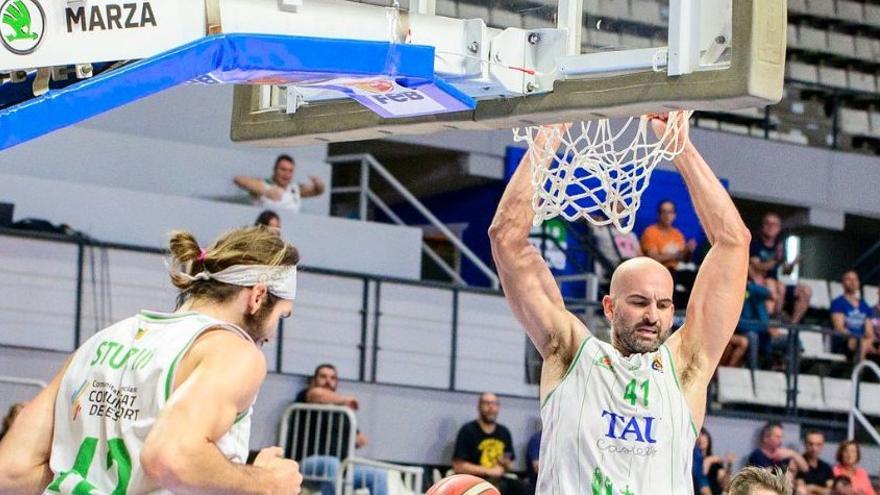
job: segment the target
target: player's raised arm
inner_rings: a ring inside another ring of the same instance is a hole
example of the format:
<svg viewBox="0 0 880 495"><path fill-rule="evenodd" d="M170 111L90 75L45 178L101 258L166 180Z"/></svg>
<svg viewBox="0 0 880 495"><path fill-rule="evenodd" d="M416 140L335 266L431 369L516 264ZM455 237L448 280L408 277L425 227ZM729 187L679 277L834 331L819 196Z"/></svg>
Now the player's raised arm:
<svg viewBox="0 0 880 495"><path fill-rule="evenodd" d="M553 356L560 357L562 374L573 356L574 349L588 332L582 322L566 310L560 291L545 261L528 240L534 214L531 204L534 188L531 182L531 170L530 154L526 153L506 189L503 195L489 231L492 252L506 298L514 314L527 331L532 341L545 360ZM536 140L539 145L551 132L544 132Z"/></svg>
<svg viewBox="0 0 880 495"><path fill-rule="evenodd" d="M714 372L738 322L743 304L749 264L749 245L751 237L729 195L685 133L683 133L684 151L674 159L674 164L684 179L694 205L711 247L702 264L695 281L686 310L686 323L670 340L680 362L679 373L690 382L694 377L693 386L704 389ZM655 120L654 125L659 135L665 123ZM683 383L686 389L692 383Z"/></svg>

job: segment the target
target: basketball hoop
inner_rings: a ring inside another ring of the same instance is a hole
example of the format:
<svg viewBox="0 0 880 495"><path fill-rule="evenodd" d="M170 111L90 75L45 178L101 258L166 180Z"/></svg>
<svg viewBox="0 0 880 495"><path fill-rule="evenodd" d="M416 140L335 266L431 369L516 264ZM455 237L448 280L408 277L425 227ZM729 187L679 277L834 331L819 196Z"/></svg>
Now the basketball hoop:
<svg viewBox="0 0 880 495"><path fill-rule="evenodd" d="M609 119L579 122L569 126L530 126L513 130L515 141L528 143L528 155L532 165L532 181L535 188L532 204L535 212L534 225L560 215L570 222L582 218L597 226L613 225L624 234L630 232L634 226L635 214L640 205L641 195L648 186L653 169L663 160L671 160L683 151L685 140L678 138L687 133L690 111L670 112L664 134L657 138L650 122L653 115L627 118L620 127Z"/></svg>

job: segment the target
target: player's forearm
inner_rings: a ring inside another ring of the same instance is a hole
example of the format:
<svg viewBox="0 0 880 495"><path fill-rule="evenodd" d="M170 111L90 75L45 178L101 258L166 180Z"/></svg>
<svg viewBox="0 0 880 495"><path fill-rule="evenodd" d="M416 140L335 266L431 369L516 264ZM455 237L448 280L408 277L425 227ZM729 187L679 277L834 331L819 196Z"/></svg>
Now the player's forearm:
<svg viewBox="0 0 880 495"><path fill-rule="evenodd" d="M696 211L709 241L712 245L725 244L748 247L750 235L729 195L703 158L693 145L689 143L683 152L674 161L686 184Z"/></svg>
<svg viewBox="0 0 880 495"><path fill-rule="evenodd" d="M506 258L516 250L529 246L528 240L534 213L531 204L534 188L531 182L529 157L528 152L518 167L505 190L489 230L489 235L497 263L504 263Z"/></svg>
<svg viewBox="0 0 880 495"><path fill-rule="evenodd" d="M484 477L488 476L488 470L480 465L464 461L453 461L453 469L456 474L467 474L477 476Z"/></svg>
<svg viewBox="0 0 880 495"><path fill-rule="evenodd" d="M322 404L337 405L347 405L347 397L325 388L319 387L313 387L307 391L306 397L309 402Z"/></svg>
<svg viewBox="0 0 880 495"><path fill-rule="evenodd" d="M52 473L47 464L22 469L21 467L17 469L0 462L0 494L9 495L33 495L42 494L52 479Z"/></svg>
<svg viewBox="0 0 880 495"><path fill-rule="evenodd" d="M273 493L276 489L271 481L269 471L259 467L235 464L226 459L213 444L206 443L203 447L170 449L166 448L154 449L146 446L141 455L141 462L146 474L164 488L178 494L188 495L217 494L223 495L246 494L260 494Z"/></svg>

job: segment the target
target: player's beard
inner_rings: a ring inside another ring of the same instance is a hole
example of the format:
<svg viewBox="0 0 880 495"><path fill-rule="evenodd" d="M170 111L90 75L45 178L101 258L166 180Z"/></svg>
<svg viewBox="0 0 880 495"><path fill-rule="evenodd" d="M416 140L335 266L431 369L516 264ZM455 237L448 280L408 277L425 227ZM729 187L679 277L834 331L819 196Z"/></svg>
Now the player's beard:
<svg viewBox="0 0 880 495"><path fill-rule="evenodd" d="M612 342L616 348L630 354L637 354L655 352L663 342L668 334L668 329L664 331L660 326L659 322L653 326L657 330L657 338L652 341L648 341L638 338L636 329L651 326L641 321L634 325L626 325L623 321L619 313L616 313L612 321Z"/></svg>

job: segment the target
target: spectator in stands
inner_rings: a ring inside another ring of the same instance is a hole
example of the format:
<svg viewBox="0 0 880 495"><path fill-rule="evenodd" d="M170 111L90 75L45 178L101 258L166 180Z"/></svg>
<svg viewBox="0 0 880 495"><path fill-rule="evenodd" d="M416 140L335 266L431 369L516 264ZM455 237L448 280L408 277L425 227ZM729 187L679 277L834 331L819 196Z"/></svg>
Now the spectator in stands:
<svg viewBox="0 0 880 495"><path fill-rule="evenodd" d="M468 474L482 477L497 487L502 495L525 494L524 486L516 479L505 476L513 467L514 454L512 437L507 427L497 422L500 406L499 398L493 393L485 392L480 395L478 405L478 419L462 426L457 435L452 462L454 471L458 474Z"/></svg>
<svg viewBox="0 0 880 495"><path fill-rule="evenodd" d="M851 479L845 476L838 476L833 479L831 488L830 495L857 495L853 489Z"/></svg>
<svg viewBox="0 0 880 495"><path fill-rule="evenodd" d="M871 481L867 473L864 468L857 466L861 459L861 452L859 444L853 440L848 440L840 443L837 450L836 459L838 463L833 469L834 476L846 476L851 480L853 492L857 495L877 495L872 486Z"/></svg>
<svg viewBox="0 0 880 495"><path fill-rule="evenodd" d="M743 469L735 475L731 481L730 489L727 495L790 495L792 491L791 485L783 470L777 467L772 471L757 467L751 466Z"/></svg>
<svg viewBox="0 0 880 495"><path fill-rule="evenodd" d="M782 224L781 219L777 213L769 212L763 216L760 235L754 236L750 250L750 275L755 282L764 286L774 294L773 299L767 299L768 312L772 315L783 312L788 289L778 281L779 272L788 273L800 262L799 258L790 263L786 261L784 245L780 236ZM812 293L810 288L801 284L797 284L792 288L793 302L793 309L789 318L792 324L796 324L800 322L809 308L809 303Z"/></svg>
<svg viewBox="0 0 880 495"><path fill-rule="evenodd" d="M539 467L539 462L540 446L542 433L538 430L530 439L527 445L526 454L526 473L528 480L530 489L530 493L533 493L537 485L537 479Z"/></svg>
<svg viewBox="0 0 880 495"><path fill-rule="evenodd" d="M747 284L744 304L735 335L745 336L749 342L747 347L750 367L754 369L758 368L762 356L765 360L772 359L775 353L784 352L785 342L781 337L781 333L778 328L769 326L769 316L765 302L776 297L769 289L757 283L750 277ZM728 366L734 366L737 364L733 363Z"/></svg>
<svg viewBox="0 0 880 495"><path fill-rule="evenodd" d="M804 492L810 495L828 495L831 487L832 481L834 477L832 467L820 458L825 445L825 438L822 432L815 430L808 430L804 436L804 444L805 450L803 456L809 468L805 471L798 471L797 476L799 485L803 485Z"/></svg>
<svg viewBox="0 0 880 495"><path fill-rule="evenodd" d="M248 176L235 176L234 183L239 187L249 193L254 204L261 207L298 212L300 211L302 199L317 196L323 193L325 189L325 185L319 177L309 176L309 183L298 183L293 180L296 166L294 159L288 155L280 155L276 160L273 171L273 175L269 178L264 179Z"/></svg>
<svg viewBox="0 0 880 495"><path fill-rule="evenodd" d="M277 213L271 210L263 210L258 216L255 222L254 226L260 226L260 225L279 230L280 231L281 227L281 223L280 218Z"/></svg>
<svg viewBox="0 0 880 495"><path fill-rule="evenodd" d="M861 288L858 274L854 271L846 271L841 278L844 293L833 300L830 307L832 326L837 333L832 340L832 352L845 354L852 358L858 357L859 362L869 355L877 353L874 343L874 331L871 308L861 297Z"/></svg>
<svg viewBox="0 0 880 495"><path fill-rule="evenodd" d="M19 413L24 407L26 403L14 403L8 410L6 415L3 419L2 424L0 427L0 441L4 437L11 427L16 417Z"/></svg>
<svg viewBox="0 0 880 495"><path fill-rule="evenodd" d="M697 439L696 445L703 457L703 461L701 467L707 479L710 492L713 495L720 495L728 489L730 481L730 475L737 457L733 454L729 454L725 457L720 456L713 453L711 434L703 427Z"/></svg>
<svg viewBox="0 0 880 495"><path fill-rule="evenodd" d="M808 471L809 466L803 456L791 449L783 447L784 430L781 424L777 422L768 422L761 430L759 447L752 452L748 457L746 464L752 466L764 468L779 468L786 469L791 462L797 467L798 471L804 472Z"/></svg>
<svg viewBox="0 0 880 495"><path fill-rule="evenodd" d="M676 218L676 205L670 200L662 200L658 206L658 221L644 230L641 240L641 248L645 255L652 258L666 266L672 273L676 288L674 296L675 307L685 307L690 290L693 285L695 275L693 270L678 270L679 263L689 261L697 246L694 239L686 241L682 232L673 225Z"/></svg>
<svg viewBox="0 0 880 495"><path fill-rule="evenodd" d="M704 456L699 446L695 444L693 452L692 471L692 476L694 492L698 495L711 495L711 491L708 478L703 468L704 464Z"/></svg>
<svg viewBox="0 0 880 495"><path fill-rule="evenodd" d="M295 398L296 403L328 404L348 407L354 411L359 410L359 403L355 396L337 394L338 378L337 370L333 364L324 363L317 366L309 382L308 387L300 391ZM356 449L367 445L368 439L362 432L358 431L355 440Z"/></svg>

